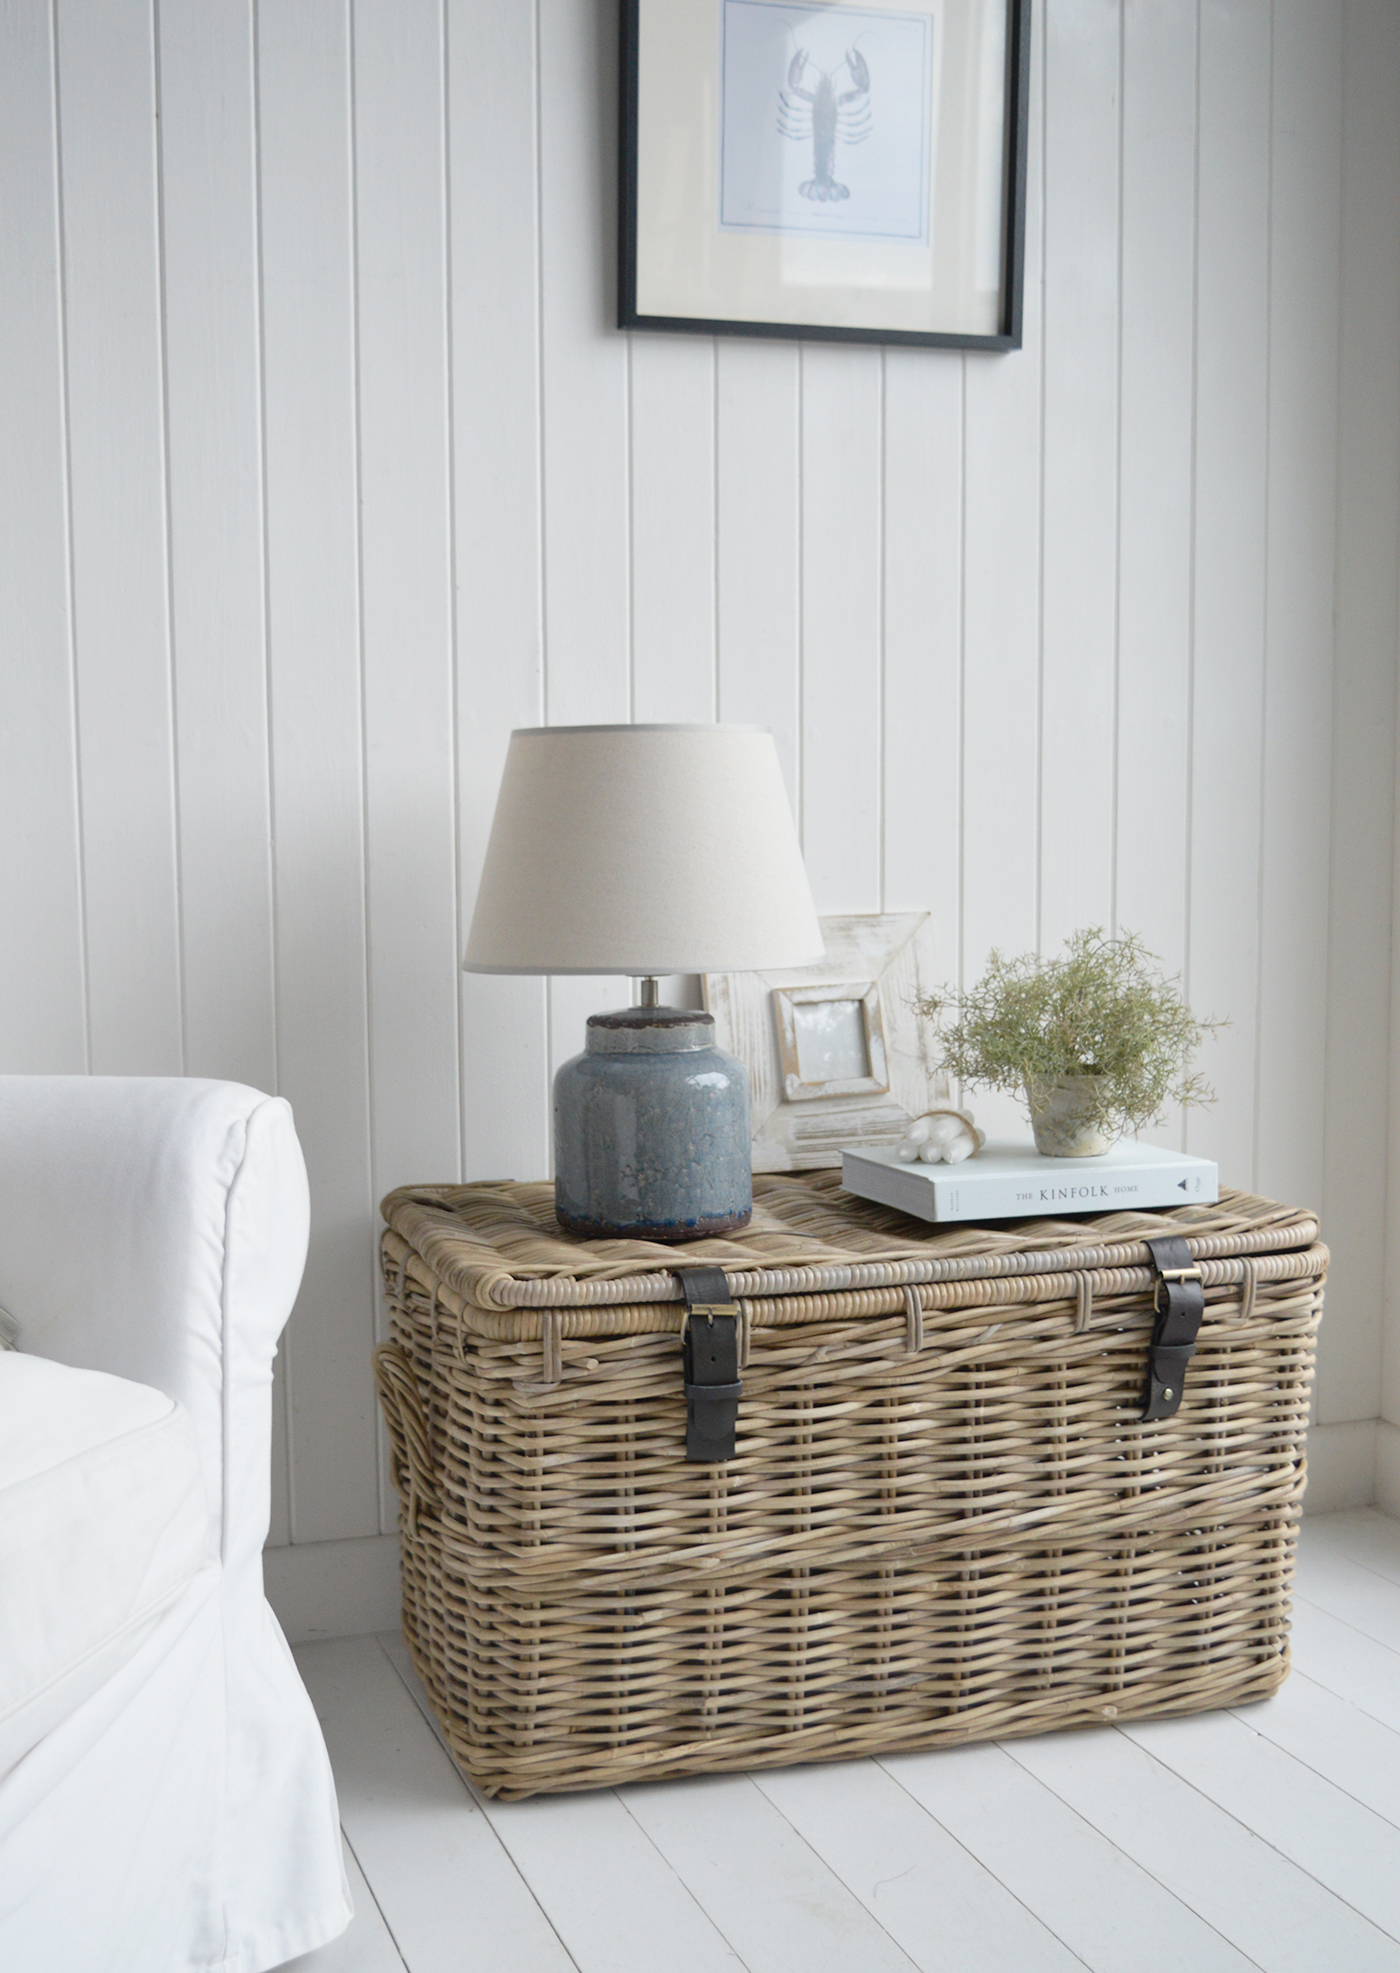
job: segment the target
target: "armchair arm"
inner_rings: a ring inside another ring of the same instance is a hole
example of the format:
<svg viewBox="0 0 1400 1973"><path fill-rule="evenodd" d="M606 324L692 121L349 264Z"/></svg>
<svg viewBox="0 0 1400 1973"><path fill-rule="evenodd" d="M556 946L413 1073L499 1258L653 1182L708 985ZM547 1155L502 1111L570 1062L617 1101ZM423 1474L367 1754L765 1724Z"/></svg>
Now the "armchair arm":
<svg viewBox="0 0 1400 1973"><path fill-rule="evenodd" d="M19 1325L19 1349L151 1384L183 1403L193 1417L211 1509L221 1523L225 1562L258 1552L266 1531L272 1357L300 1281L307 1245L309 1209L305 1168L287 1103L240 1085L188 1079L0 1076L0 1303Z"/></svg>

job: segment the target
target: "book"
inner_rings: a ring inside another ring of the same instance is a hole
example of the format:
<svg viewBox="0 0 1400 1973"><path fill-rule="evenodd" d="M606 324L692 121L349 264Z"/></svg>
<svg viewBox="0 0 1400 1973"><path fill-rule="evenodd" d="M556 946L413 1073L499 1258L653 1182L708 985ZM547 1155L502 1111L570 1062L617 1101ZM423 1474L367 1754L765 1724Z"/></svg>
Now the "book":
<svg viewBox="0 0 1400 1973"><path fill-rule="evenodd" d="M1214 1203L1218 1200L1218 1166L1210 1160L1124 1139L1104 1155L1093 1158L1052 1158L1039 1155L1030 1143L994 1143L958 1165L900 1162L893 1147L842 1152L842 1181L844 1189L929 1221L944 1223L1003 1218L1042 1218L1130 1209L1153 1210L1175 1205Z"/></svg>

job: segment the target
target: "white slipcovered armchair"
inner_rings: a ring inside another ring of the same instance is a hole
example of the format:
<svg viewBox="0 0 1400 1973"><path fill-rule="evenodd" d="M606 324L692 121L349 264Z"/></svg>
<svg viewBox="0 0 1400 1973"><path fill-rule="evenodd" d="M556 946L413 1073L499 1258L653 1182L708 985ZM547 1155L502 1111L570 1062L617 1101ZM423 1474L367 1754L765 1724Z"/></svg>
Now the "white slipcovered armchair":
<svg viewBox="0 0 1400 1973"><path fill-rule="evenodd" d="M272 1357L305 1264L308 1215L306 1174L287 1103L238 1085L187 1079L0 1077L0 1298L17 1351L0 1353L0 1966L7 1973L259 1973L334 1937L350 1919L333 1783L317 1720L262 1588L261 1553L268 1526Z"/></svg>

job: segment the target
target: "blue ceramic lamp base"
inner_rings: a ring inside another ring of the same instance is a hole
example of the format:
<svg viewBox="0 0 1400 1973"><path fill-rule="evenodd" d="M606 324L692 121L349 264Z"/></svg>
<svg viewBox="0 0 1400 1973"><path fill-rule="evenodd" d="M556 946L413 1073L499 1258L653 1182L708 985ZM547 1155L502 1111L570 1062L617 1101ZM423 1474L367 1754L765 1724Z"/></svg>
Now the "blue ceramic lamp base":
<svg viewBox="0 0 1400 1973"><path fill-rule="evenodd" d="M750 1222L752 1201L747 1073L741 1064L714 1046L714 1022L709 1013L647 1005L588 1018L586 1052L563 1064L554 1080L554 1118L556 1215L567 1230L591 1238L636 1238L675 1243L736 1231Z"/></svg>

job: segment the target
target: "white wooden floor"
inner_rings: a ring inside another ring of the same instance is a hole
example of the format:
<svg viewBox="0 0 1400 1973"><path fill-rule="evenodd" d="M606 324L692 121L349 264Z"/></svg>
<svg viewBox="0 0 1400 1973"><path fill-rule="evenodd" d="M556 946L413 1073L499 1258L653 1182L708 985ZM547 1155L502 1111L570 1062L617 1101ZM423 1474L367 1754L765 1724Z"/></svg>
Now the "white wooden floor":
<svg viewBox="0 0 1400 1973"><path fill-rule="evenodd" d="M1277 1698L1241 1711L850 1764L631 1787L501 1806L475 1798L439 1746L399 1640L369 1637L311 1645L296 1654L325 1730L335 1770L357 1917L342 1941L292 1963L298 1973L896 1973L1053 1973L1087 1967L1098 1973L1357 1973L1400 1968L1400 1523L1368 1511L1306 1522L1294 1630L1295 1669Z"/></svg>

